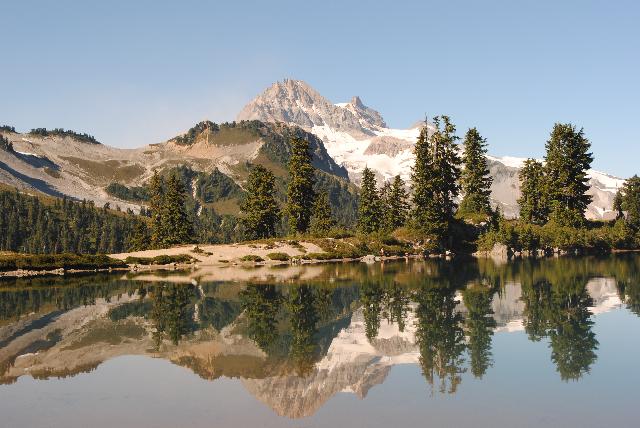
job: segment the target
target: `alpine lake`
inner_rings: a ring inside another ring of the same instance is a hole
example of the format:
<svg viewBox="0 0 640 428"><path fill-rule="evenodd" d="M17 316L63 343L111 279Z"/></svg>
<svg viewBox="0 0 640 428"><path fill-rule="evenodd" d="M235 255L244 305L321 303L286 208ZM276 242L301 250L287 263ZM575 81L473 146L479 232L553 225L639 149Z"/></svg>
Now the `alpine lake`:
<svg viewBox="0 0 640 428"><path fill-rule="evenodd" d="M640 254L619 254L602 257L568 257L502 262L489 259L409 260L370 264L348 263L250 268L233 267L183 272L147 272L0 280L0 427L39 427L509 427L639 427L640 348Z"/></svg>

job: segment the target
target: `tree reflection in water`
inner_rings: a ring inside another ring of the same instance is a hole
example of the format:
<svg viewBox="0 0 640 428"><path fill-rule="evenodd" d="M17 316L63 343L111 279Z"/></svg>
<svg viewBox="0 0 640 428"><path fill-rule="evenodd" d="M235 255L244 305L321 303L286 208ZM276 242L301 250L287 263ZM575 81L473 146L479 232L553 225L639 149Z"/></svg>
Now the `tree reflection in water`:
<svg viewBox="0 0 640 428"><path fill-rule="evenodd" d="M196 326L194 320L194 307L191 301L194 296L194 287L190 285L167 283L155 286L152 293L153 305L151 315L155 325L155 330L153 333L154 341L157 349L159 349L165 336L176 346L183 336L194 331Z"/></svg>
<svg viewBox="0 0 640 428"><path fill-rule="evenodd" d="M494 366L492 343L496 329L512 321L520 321L530 341L548 343L551 358L562 381L578 380L589 373L597 359L598 341L593 330L592 307L602 303L595 300L590 284L593 278L609 278L614 291L630 311L640 314L640 258L636 256L616 256L605 258L524 260L498 265L489 260L465 260L450 262L432 260L369 266L355 264L330 266L317 278L283 284L243 283L233 286L223 283L194 285L163 282L143 283L110 276L84 278L23 280L0 288L0 321L6 326L27 315L35 320L1 339L0 375L9 372L16 357L29 347L10 348L16 338L50 324L53 328L60 313L102 301L109 302L108 321L124 327L127 320L148 329L144 338L165 354L176 352L183 361L190 360L207 374L262 377L293 376L310 379L317 375L319 364L342 331L361 342L346 344L348 352L362 352L365 363L374 366L384 357L389 359L398 355L418 363L433 392L456 393L467 373L481 380ZM254 350L246 354L227 353L222 331L228 326L228 337L239 337ZM223 349L223 353L202 357L200 344L217 340L211 349ZM513 296L505 303L505 291L516 286L520 300ZM47 345L54 349L65 337L57 337ZM112 343L125 344L132 338L122 337ZM509 305L507 317L501 305ZM98 334L93 335L94 342L102 340ZM118 304L120 296L131 297Z"/></svg>
<svg viewBox="0 0 640 428"><path fill-rule="evenodd" d="M465 321L465 328L468 339L467 345L470 361L470 369L475 378L482 378L486 372L488 368L492 366L492 354L491 350L493 333L496 326L496 320L492 317L493 313L492 304L495 290L491 287L479 283L469 285L462 293L465 308L468 310Z"/></svg>
<svg viewBox="0 0 640 428"><path fill-rule="evenodd" d="M465 340L462 326L463 317L456 309L455 289L433 284L426 284L417 291L415 298L417 302L416 315L417 320L416 333L416 340L420 353L420 363L423 375L431 386L434 386L437 377L440 383L438 390L442 393L455 393L462 379L461 374L467 370L461 366L464 362Z"/></svg>

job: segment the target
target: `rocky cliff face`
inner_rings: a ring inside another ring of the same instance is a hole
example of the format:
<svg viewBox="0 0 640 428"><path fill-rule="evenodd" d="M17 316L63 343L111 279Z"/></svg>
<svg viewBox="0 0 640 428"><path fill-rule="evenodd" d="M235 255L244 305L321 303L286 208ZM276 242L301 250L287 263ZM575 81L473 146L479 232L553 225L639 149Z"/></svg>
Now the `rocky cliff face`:
<svg viewBox="0 0 640 428"><path fill-rule="evenodd" d="M422 124L406 130L388 128L379 112L364 105L358 96L347 103L333 104L304 82L296 80L287 80L274 84L244 107L237 119L257 119L265 121L278 121L298 125L320 137L324 142L331 157L346 168L352 181L358 184L362 170L366 165L376 171L379 180L388 180L398 174L408 181L414 160L413 148ZM524 159L490 156L490 168L494 181L492 188L492 198L495 205L500 206L504 214L511 217L518 215L519 180L518 173ZM586 214L589 219L608 219L614 216L612 209L613 198L618 187L622 185L623 180L597 171L589 171L591 188L589 192L594 198Z"/></svg>

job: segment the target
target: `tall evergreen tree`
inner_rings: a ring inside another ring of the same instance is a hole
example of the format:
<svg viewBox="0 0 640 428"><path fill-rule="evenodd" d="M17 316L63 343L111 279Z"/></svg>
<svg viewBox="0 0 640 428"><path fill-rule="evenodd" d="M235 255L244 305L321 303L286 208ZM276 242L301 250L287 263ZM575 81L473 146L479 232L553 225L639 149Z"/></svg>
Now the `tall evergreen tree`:
<svg viewBox="0 0 640 428"><path fill-rule="evenodd" d="M304 233L309 228L315 196L314 186L315 182L315 170L312 164L312 157L308 141L294 137L291 142L292 153L288 165L290 180L288 187L287 200L285 211L288 216L289 226L291 233Z"/></svg>
<svg viewBox="0 0 640 428"><path fill-rule="evenodd" d="M618 189L615 194L612 208L616 213L616 219L620 219L624 217L623 208L622 206L623 202L623 197L621 189Z"/></svg>
<svg viewBox="0 0 640 428"><path fill-rule="evenodd" d="M455 206L454 198L459 194L460 159L457 153L455 127L447 115L434 118L435 130L429 137L426 124L420 134L415 147L416 160L412 171L413 191L413 206L412 219L414 223L414 227L433 239L440 246L446 245L450 224L453 218Z"/></svg>
<svg viewBox="0 0 640 428"><path fill-rule="evenodd" d="M379 230L381 225L381 204L379 195L377 189L376 179L373 171L367 167L365 167L362 178L358 214L358 230L364 233L371 233Z"/></svg>
<svg viewBox="0 0 640 428"><path fill-rule="evenodd" d="M585 221L584 212L593 198L586 193L589 188L587 174L594 156L590 153L590 143L585 137L582 128L578 132L574 125L556 123L546 144L545 168L546 190L550 213L550 219L562 225L573 226L581 226Z"/></svg>
<svg viewBox="0 0 640 428"><path fill-rule="evenodd" d="M193 226L186 211L186 189L180 177L176 174L172 174L167 181L162 210L162 217L161 221L166 234L164 246L168 246L190 242L193 234Z"/></svg>
<svg viewBox="0 0 640 428"><path fill-rule="evenodd" d="M486 155L487 151L486 146L486 140L479 133L476 128L472 128L465 134L463 159L464 167L461 177L461 186L464 195L460 204L459 211L462 213L473 213L489 215L491 213L490 198L493 179L489 174L489 170Z"/></svg>
<svg viewBox="0 0 640 428"><path fill-rule="evenodd" d="M318 194L314 203L312 216L310 226L310 230L313 235L324 236L334 227L336 223L333 217L331 206L329 203L327 193L323 192Z"/></svg>
<svg viewBox="0 0 640 428"><path fill-rule="evenodd" d="M244 213L243 223L245 226L248 237L253 239L258 238L267 238L275 235L276 227L280 217L280 213L278 205L275 198L275 178L272 172L260 165L257 165L251 169L246 189L247 195L240 208Z"/></svg>
<svg viewBox="0 0 640 428"><path fill-rule="evenodd" d="M149 203L149 210L151 211L152 227L151 241L153 246L158 247L163 246L167 238L167 232L165 228L165 222L163 222L163 212L165 197L165 186L164 179L154 170L154 174L149 183L149 192L150 196Z"/></svg>
<svg viewBox="0 0 640 428"><path fill-rule="evenodd" d="M621 196L621 207L624 213L626 213L626 224L634 232L640 232L640 177L634 175L633 177L628 179L622 187Z"/></svg>
<svg viewBox="0 0 640 428"><path fill-rule="evenodd" d="M386 182L381 192L384 196L382 197L384 209L383 216L385 229L391 231L403 226L406 222L409 210L408 195L405 186L404 180L398 175L396 175L391 183Z"/></svg>
<svg viewBox="0 0 640 428"><path fill-rule="evenodd" d="M521 196L518 200L520 208L520 219L527 223L542 225L546 223L548 219L548 212L545 195L544 167L542 163L532 159L527 159L519 173Z"/></svg>

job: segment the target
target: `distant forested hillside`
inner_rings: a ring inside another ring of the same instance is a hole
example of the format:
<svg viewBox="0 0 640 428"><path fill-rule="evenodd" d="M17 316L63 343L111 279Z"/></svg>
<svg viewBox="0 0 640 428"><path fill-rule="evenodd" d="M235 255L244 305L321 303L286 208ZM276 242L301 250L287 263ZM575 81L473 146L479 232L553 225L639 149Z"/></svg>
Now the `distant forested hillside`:
<svg viewBox="0 0 640 428"><path fill-rule="evenodd" d="M66 252L91 254L100 253L112 253L126 251L144 244L136 241L145 239L146 219L129 213L116 212L105 207L99 208L89 201L78 202L65 199L58 199L25 195L14 190L0 190L0 230L4 231L0 239L0 250L41 254Z"/></svg>

